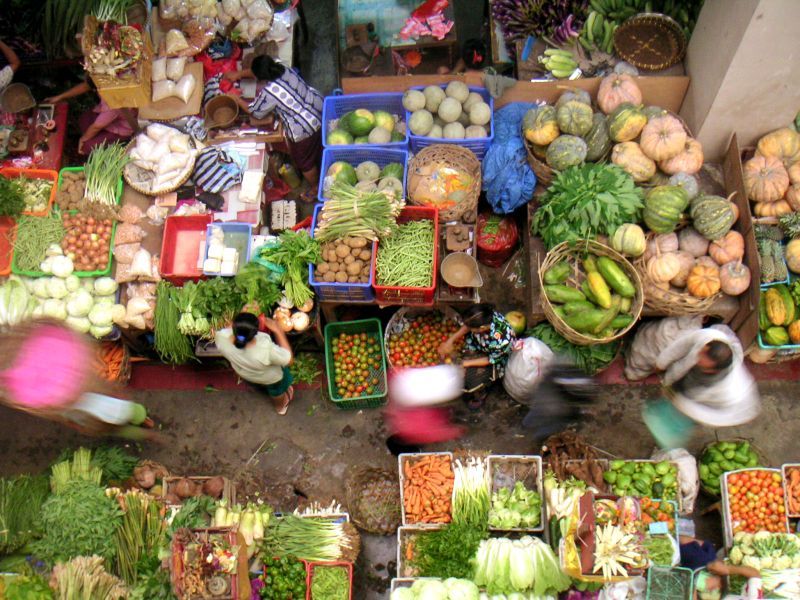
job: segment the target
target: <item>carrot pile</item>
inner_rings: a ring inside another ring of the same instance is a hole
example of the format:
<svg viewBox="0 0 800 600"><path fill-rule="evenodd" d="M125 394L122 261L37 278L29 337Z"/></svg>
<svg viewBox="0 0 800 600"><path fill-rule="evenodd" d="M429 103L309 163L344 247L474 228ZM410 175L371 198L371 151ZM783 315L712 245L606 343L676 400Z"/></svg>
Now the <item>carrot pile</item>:
<svg viewBox="0 0 800 600"><path fill-rule="evenodd" d="M449 523L451 519L451 502L454 479L454 475L449 456L432 454L417 458L405 459L403 466L404 483L403 494L404 507L407 523Z"/></svg>
<svg viewBox="0 0 800 600"><path fill-rule="evenodd" d="M111 342L104 342L98 345L96 356L95 365L96 373L103 379L110 382L116 382L120 375L124 360L124 349L121 343Z"/></svg>
<svg viewBox="0 0 800 600"><path fill-rule="evenodd" d="M800 467L786 468L786 476L784 483L786 490L786 494L789 516L796 516L800 515Z"/></svg>

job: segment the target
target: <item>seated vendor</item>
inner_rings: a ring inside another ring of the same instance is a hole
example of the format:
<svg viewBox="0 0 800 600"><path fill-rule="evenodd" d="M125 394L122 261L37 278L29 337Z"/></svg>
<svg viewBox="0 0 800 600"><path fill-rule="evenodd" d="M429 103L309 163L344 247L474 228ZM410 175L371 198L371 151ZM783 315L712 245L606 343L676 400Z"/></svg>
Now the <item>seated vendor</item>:
<svg viewBox="0 0 800 600"><path fill-rule="evenodd" d="M99 103L93 108L83 113L79 119L79 126L82 134L78 143L78 154L87 155L97 146L104 144L109 145L119 141L128 141L138 128L135 109L111 109L101 97ZM88 76L85 81L60 94L44 99L48 103L56 103L80 96L90 92L97 92L96 86Z"/></svg>
<svg viewBox="0 0 800 600"><path fill-rule="evenodd" d="M254 58L249 69L225 73L225 78L231 81L237 81L243 78L253 78L267 82L253 101L249 103L237 96L233 96L242 109L257 119L261 119L274 110L283 125L287 138L291 158L315 193L319 178L319 167L322 148L321 136L323 97L317 90L307 84L294 69L287 68L267 55L261 55Z"/></svg>

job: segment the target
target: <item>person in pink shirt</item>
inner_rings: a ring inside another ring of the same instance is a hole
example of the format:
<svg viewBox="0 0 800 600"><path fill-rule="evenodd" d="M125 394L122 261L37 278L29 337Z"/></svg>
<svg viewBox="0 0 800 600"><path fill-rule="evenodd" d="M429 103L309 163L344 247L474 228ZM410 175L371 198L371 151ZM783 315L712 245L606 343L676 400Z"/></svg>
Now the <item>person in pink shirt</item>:
<svg viewBox="0 0 800 600"><path fill-rule="evenodd" d="M111 109L102 98L98 105L82 114L79 119L79 126L82 133L78 143L78 154L88 155L97 146L104 144L110 145L118 141L127 141L137 130L136 111L132 109ZM85 81L58 95L45 99L45 102L55 103L79 96L89 92L96 92L96 87L88 77Z"/></svg>

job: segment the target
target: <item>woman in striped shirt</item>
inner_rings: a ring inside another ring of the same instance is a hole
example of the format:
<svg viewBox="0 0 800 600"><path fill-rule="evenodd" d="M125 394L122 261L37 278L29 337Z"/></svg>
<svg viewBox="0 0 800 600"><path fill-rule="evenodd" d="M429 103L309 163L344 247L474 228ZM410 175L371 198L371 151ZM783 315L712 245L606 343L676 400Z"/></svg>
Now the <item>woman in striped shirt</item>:
<svg viewBox="0 0 800 600"><path fill-rule="evenodd" d="M237 96L233 96L237 101L242 109L256 118L261 119L274 110L283 125L292 159L295 164L302 172L307 181L315 190L319 179L319 164L322 147L321 136L323 97L317 90L310 86L292 69L287 68L265 54L254 58L249 69L225 73L224 78L234 81L244 78L253 78L267 82L253 101L249 103Z"/></svg>

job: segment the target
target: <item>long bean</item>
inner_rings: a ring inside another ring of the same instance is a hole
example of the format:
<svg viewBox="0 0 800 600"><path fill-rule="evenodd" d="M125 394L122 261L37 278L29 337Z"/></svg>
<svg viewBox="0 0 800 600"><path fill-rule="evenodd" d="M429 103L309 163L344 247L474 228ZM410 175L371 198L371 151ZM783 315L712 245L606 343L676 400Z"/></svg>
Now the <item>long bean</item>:
<svg viewBox="0 0 800 600"><path fill-rule="evenodd" d="M350 586L348 574L344 567L338 566L314 566L312 571L311 586L311 600L348 600L350 593Z"/></svg>
<svg viewBox="0 0 800 600"><path fill-rule="evenodd" d="M178 322L180 318L180 311L173 299L176 293L175 288L169 283L165 281L160 281L157 287L157 297L155 315L154 347L163 360L171 364L183 364L194 358L193 346L189 338L178 331Z"/></svg>
<svg viewBox="0 0 800 600"><path fill-rule="evenodd" d="M431 220L410 221L399 226L395 233L381 241L378 248L376 267L377 282L379 286L398 287L429 287L433 284L434 225Z"/></svg>
<svg viewBox="0 0 800 600"><path fill-rule="evenodd" d="M37 217L23 215L18 218L16 240L14 244L14 263L21 271L38 271L41 263L45 258L47 248L53 244L60 244L64 236L64 230L60 212L53 212L49 216Z"/></svg>

